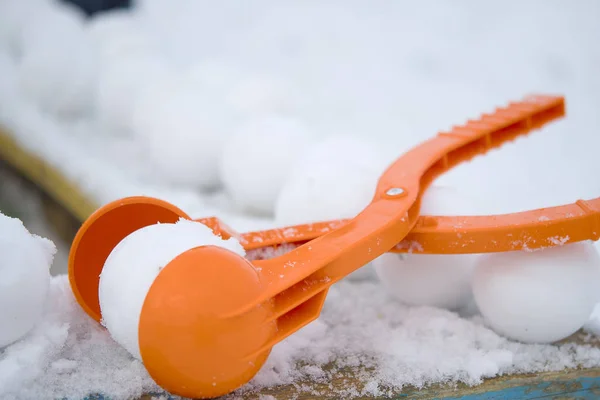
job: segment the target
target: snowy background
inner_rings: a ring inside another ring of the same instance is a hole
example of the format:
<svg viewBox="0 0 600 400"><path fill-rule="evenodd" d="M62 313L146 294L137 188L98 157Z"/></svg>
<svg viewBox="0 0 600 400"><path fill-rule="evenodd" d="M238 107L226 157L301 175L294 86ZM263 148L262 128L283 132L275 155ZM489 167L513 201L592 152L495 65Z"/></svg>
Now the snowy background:
<svg viewBox="0 0 600 400"><path fill-rule="evenodd" d="M349 217L366 204L378 173L398 155L438 132L534 92L566 95L567 118L450 172L438 181L475 200L476 209L455 209L455 214L502 213L563 204L600 196L598 149L600 145L600 1L532 1L310 1L200 2L189 0L138 0L135 11L106 13L87 21L75 9L46 0L0 0L0 124L24 146L62 171L100 205L127 195L152 195L172 202L194 217L217 215L240 232L315 219ZM487 328L479 316L463 316L438 308L406 307L382 293L375 279L341 283L331 290L322 318L280 345L252 384L257 388L304 379L327 379L323 367L334 360L343 365L371 368L366 388L348 387L348 393L377 393L382 389L458 380L476 385L483 377L506 373L560 369L577 365L600 366L600 351L581 345L524 345L504 339ZM94 390L122 398L155 388L141 366L75 308L64 276L53 279L45 321L24 341L5 350L0 357L0 394L5 398L46 398L39 394L76 397ZM308 362L308 367L296 367L297 360Z"/></svg>

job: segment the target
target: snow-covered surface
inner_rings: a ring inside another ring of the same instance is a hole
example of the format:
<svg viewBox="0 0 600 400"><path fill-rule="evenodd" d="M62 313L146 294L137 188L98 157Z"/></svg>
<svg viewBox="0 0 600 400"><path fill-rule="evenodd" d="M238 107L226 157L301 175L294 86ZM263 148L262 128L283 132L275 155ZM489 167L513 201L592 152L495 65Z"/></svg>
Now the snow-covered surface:
<svg viewBox="0 0 600 400"><path fill-rule="evenodd" d="M387 162L437 132L532 92L565 94L568 118L455 169L438 181L478 200L477 214L509 212L573 202L600 195L597 155L600 123L600 45L600 3L594 0L580 1L479 2L475 0L413 2L355 1L298 2L259 1L245 4L214 2L140 0L136 13L114 13L87 23L70 10L47 7L51 0L0 0L0 122L21 144L63 172L99 204L130 195L151 195L173 202L194 217L217 215L239 232L277 225L275 219L240 212L225 192L211 188L220 180L217 162L229 136L240 127L274 116L296 119L320 140L332 135L358 135L381 149L377 159ZM321 318L275 347L268 363L248 387L260 388L302 379L327 380L326 363L365 369L366 394L377 394L381 388L455 381L477 384L483 376L600 365L600 349L582 344L526 345L506 340L487 328L479 315L465 316L435 308L404 306L385 293L376 280L360 282L342 281L331 289ZM0 354L0 396L4 399L76 398L99 391L119 399L156 389L141 365L77 308L64 275L52 279L45 318L27 338ZM355 171L337 167L337 181L350 182ZM329 192L313 200L315 209L327 209ZM359 393L350 384L341 396ZM472 213L459 203L454 213ZM330 164L345 157L333 151ZM599 325L595 319L587 325L591 332Z"/></svg>
<svg viewBox="0 0 600 400"><path fill-rule="evenodd" d="M367 386L363 391L350 381L338 395L348 399L354 394L376 395L385 393L385 386L397 390L406 385L422 386L428 383L460 380L469 384L479 384L482 378L513 373L556 370L578 366L591 367L600 365L600 350L592 344L528 345L507 340L497 335L483 325L480 317L461 318L453 312L427 307L406 307L381 294L381 287L375 282L360 283L340 282L330 290L322 317L274 348L268 362L245 390L295 383L302 379L324 383L336 368L357 367L361 372L357 375ZM113 341L99 325L89 319L75 302L64 275L52 279L45 318L38 328L23 340L5 350L0 361L0 393L3 399L42 399L57 398L82 399L86 394L101 392L115 399L131 399L144 393L160 391L145 372L143 365ZM299 386L299 391L312 390L307 386ZM338 362L331 372L328 363Z"/></svg>

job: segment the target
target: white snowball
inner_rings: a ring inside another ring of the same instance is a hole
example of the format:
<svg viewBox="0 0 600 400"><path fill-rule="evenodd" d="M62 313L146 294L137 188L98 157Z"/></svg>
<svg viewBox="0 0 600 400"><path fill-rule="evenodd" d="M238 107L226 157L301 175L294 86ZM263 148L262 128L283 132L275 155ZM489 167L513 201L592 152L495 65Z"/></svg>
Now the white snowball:
<svg viewBox="0 0 600 400"><path fill-rule="evenodd" d="M233 87L227 96L228 101L239 111L249 114L255 114L282 113L288 111L290 106L288 97L292 92L282 80L271 77L261 76L254 76L243 79Z"/></svg>
<svg viewBox="0 0 600 400"><path fill-rule="evenodd" d="M278 226L284 226L339 219L353 218L365 208L373 198L379 177L386 166L379 149L372 143L361 138L347 135L332 135L319 142L296 162L277 198L275 206L275 219ZM347 276L348 280L366 280L374 276L370 263Z"/></svg>
<svg viewBox="0 0 600 400"><path fill-rule="evenodd" d="M485 254L478 259L473 279L473 291L478 307L492 329L508 338L527 343L550 343L566 338L581 328L588 320L598 300L598 283L600 279L600 254L591 242L579 242L532 252L517 251L513 252Z"/></svg>
<svg viewBox="0 0 600 400"><path fill-rule="evenodd" d="M595 305L589 320L582 327L584 331L595 335L600 337L600 302Z"/></svg>
<svg viewBox="0 0 600 400"><path fill-rule="evenodd" d="M99 74L95 103L97 112L100 119L107 127L115 129L119 132L128 132L132 129L134 108L140 96L153 82L162 80L171 74L172 70L167 62L153 55L147 54L138 56L126 56L115 59L102 65Z"/></svg>
<svg viewBox="0 0 600 400"><path fill-rule="evenodd" d="M420 210L420 215L443 216L454 216L485 215L480 213L483 206L480 199L469 192L463 191L450 186L432 184L425 192L422 198Z"/></svg>
<svg viewBox="0 0 600 400"><path fill-rule="evenodd" d="M271 115L276 114L283 115L289 112L294 104L293 96L294 92L287 81L280 77L270 75L254 74L239 68L226 61L217 59L208 60L204 59L191 65L187 72L187 76L192 80L207 88L212 93L223 98L227 105L232 108L238 113L250 117Z"/></svg>
<svg viewBox="0 0 600 400"><path fill-rule="evenodd" d="M147 154L156 171L157 177L172 185L190 186L202 188L213 188L219 185L219 161L226 142L234 130L237 122L236 116L221 103L202 90L203 87L183 81L160 96L154 96L154 100L145 104L152 113L135 112L139 116L146 115L146 118L137 118L136 131L142 144L147 150Z"/></svg>
<svg viewBox="0 0 600 400"><path fill-rule="evenodd" d="M12 55L19 55L20 51L20 39L21 29L25 26L25 22L39 5L40 1L46 0L29 0L11 1L5 0L0 2L0 47L6 47Z"/></svg>
<svg viewBox="0 0 600 400"><path fill-rule="evenodd" d="M319 142L294 164L292 170L277 199L275 209L275 218L278 225L291 225L339 219L353 218L367 206L373 198L379 177L384 169L378 149L370 142L357 137L341 135L334 135Z"/></svg>
<svg viewBox="0 0 600 400"><path fill-rule="evenodd" d="M161 270L172 260L180 254L195 247L206 245L213 245L225 248L244 257L246 252L236 239L223 240L213 234L211 230L203 224L186 220L181 220L176 223L156 224L139 229L126 237L115 247L107 259L100 276L99 289L99 300L103 323L115 341L121 345L135 357L141 361L138 337L138 328L142 307L148 291Z"/></svg>
<svg viewBox="0 0 600 400"><path fill-rule="evenodd" d="M236 132L227 142L220 163L220 174L223 185L232 198L235 204L243 210L270 215L274 214L275 202L280 191L286 180L295 160L307 149L311 142L311 134L303 125L293 119L277 117L266 117L252 120Z"/></svg>
<svg viewBox="0 0 600 400"><path fill-rule="evenodd" d="M165 98L172 96L179 88L179 81L173 78L173 74L167 73L166 68L163 73L159 73L152 77L154 79L148 79L147 84L141 86L136 92L135 96L132 96L132 105L131 128L133 135L143 142L146 141L148 136L147 129L151 130L155 120L155 116L161 112L164 106Z"/></svg>
<svg viewBox="0 0 600 400"><path fill-rule="evenodd" d="M242 79L243 72L234 65L223 60L215 59L211 59L193 63L185 72L185 77L196 84L206 88L212 93L219 94L225 99L226 94L234 90L234 85Z"/></svg>
<svg viewBox="0 0 600 400"><path fill-rule="evenodd" d="M305 172L293 174L283 187L276 202L275 213L277 224L282 226L341 219L353 218L367 206L373 197L377 182L373 175L353 165L346 165L334 163L323 163L319 169L314 165L307 165Z"/></svg>
<svg viewBox="0 0 600 400"><path fill-rule="evenodd" d="M44 238L30 234L23 224L19 219L8 217L0 212L0 253L2 257L0 263L0 349L22 338L35 326L42 316L50 282L50 268L57 249L52 242Z"/></svg>
<svg viewBox="0 0 600 400"><path fill-rule="evenodd" d="M419 306L430 306L454 310L459 310L467 307L472 299L471 280L476 256L471 254L453 254L449 255L433 254L401 254L387 253L374 260L373 264L376 272L382 284L389 294L404 303ZM421 215L469 215L468 209L475 212L476 206L473 200L453 188L430 186L422 198L421 209Z"/></svg>
<svg viewBox="0 0 600 400"><path fill-rule="evenodd" d="M20 65L19 82L23 92L45 111L61 115L70 116L90 111L96 76L96 70L95 59L85 35L78 35L47 43L43 46L33 46L24 54Z"/></svg>
<svg viewBox="0 0 600 400"><path fill-rule="evenodd" d="M386 253L373 261L374 268L382 284L388 293L402 302L410 305L439 307L451 310L458 310L468 305L471 295L470 279L474 264L473 255L440 255L418 254L402 254Z"/></svg>
<svg viewBox="0 0 600 400"><path fill-rule="evenodd" d="M129 10L119 9L109 11L97 14L90 20L86 27L92 45L99 55L102 64L108 64L113 61L118 60L124 57L138 57L157 52L158 48L146 26L137 18L137 14Z"/></svg>
<svg viewBox="0 0 600 400"><path fill-rule="evenodd" d="M83 13L77 8L70 4L54 1L40 1L32 8L28 12L26 20L24 20L19 33L18 42L18 54L23 55L37 48L62 46L68 47L68 45L63 41L76 38L84 34L84 28L85 18Z"/></svg>

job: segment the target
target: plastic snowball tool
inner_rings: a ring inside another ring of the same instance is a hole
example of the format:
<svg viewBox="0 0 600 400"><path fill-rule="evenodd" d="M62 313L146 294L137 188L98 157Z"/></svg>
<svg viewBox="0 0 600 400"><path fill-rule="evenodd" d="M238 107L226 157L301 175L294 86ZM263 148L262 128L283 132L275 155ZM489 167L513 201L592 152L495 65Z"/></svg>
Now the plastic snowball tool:
<svg viewBox="0 0 600 400"><path fill-rule="evenodd" d="M526 249L534 250L559 244L600 238L600 198L557 207L496 216L419 216L420 196L436 177L459 163L473 158L565 115L565 106L563 97L535 95L437 135L401 156L381 175L372 202L352 220L326 222L243 234L238 234L215 218L196 220L212 228L214 233L224 238L237 237L248 252L247 259L218 246L200 246L181 253L167 264L156 277L144 299L138 328L139 346L143 363L156 383L169 392L186 397L213 398L232 392L252 379L265 362L273 346L318 317L330 286L352 272L387 252L415 252L443 254L499 252ZM129 197L104 205L86 220L74 239L69 260L70 283L79 305L95 320L100 321L99 276L109 254L128 235L141 228L158 223L173 223L190 217L172 204L149 197ZM264 258L265 249L275 249L276 257Z"/></svg>

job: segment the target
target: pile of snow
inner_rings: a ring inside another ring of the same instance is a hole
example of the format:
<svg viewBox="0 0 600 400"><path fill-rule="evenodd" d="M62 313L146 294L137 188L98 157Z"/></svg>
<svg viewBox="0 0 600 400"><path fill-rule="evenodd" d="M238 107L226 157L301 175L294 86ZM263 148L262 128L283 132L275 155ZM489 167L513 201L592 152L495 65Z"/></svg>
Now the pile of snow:
<svg viewBox="0 0 600 400"><path fill-rule="evenodd" d="M367 384L349 383L342 387L332 386L329 393L345 397L390 395L409 385L420 387L439 382L463 382L470 385L480 384L484 378L520 372L557 371L565 368L600 367L600 350L590 336L581 344L574 342L551 345L535 344L561 339L574 332L585 322L598 298L596 289L600 272L600 256L588 241L542 251L484 256L478 261L474 282L476 301L492 324L478 314L466 315L444 309L449 303L436 307L426 305L408 306L394 298L397 293L383 291L377 281L349 282L344 280L331 288L320 318L274 347L268 361L251 382L234 393L231 397L304 380L327 382L336 371L353 369ZM246 254L237 241L219 239L205 225L189 221L148 226L130 234L111 253L102 271L99 292L105 329L86 315L76 302L66 276L49 277L48 271L55 249L49 240L30 235L19 220L3 216L0 220L0 245L5 263L0 263L0 283L5 286L0 297L1 313L3 348L0 354L0 396L7 399L64 398L82 398L92 393L101 393L117 400L163 392L151 379L140 360L137 332L137 325L145 293L163 266L181 252L198 245L211 244L225 247L241 255ZM435 288L434 283L405 273L404 277L425 290ZM496 328L508 336L520 336L521 343L495 333ZM318 394L309 386L299 386L297 391Z"/></svg>
<svg viewBox="0 0 600 400"><path fill-rule="evenodd" d="M19 219L8 217L0 212L0 337L0 348L4 347L17 341L27 334L35 327L42 315L47 300L47 296L50 279L50 269L56 248L52 242L44 238L31 234Z"/></svg>
<svg viewBox="0 0 600 400"><path fill-rule="evenodd" d="M409 307L395 301L382 292L378 284L371 282L360 283L340 282L331 288L321 318L274 347L269 359L258 375L235 395L305 380L327 383L332 373L349 368L357 369L368 385L363 387L349 381L342 387L332 388L332 394L344 398L390 394L408 385L419 387L441 382L464 382L470 385L480 384L482 379L500 374L559 370L579 366L586 368L600 367L600 350L591 342L587 344L531 345L507 340L486 327L478 316L462 318L455 313L431 307ZM50 398L82 399L91 393L99 393L116 400L136 398L145 393L163 393L153 382L140 362L113 340L103 328L84 314L75 301L65 276L52 277L45 315L38 328L22 340L4 349L0 357L0 397L12 400ZM299 393L314 393L308 385L297 386Z"/></svg>

